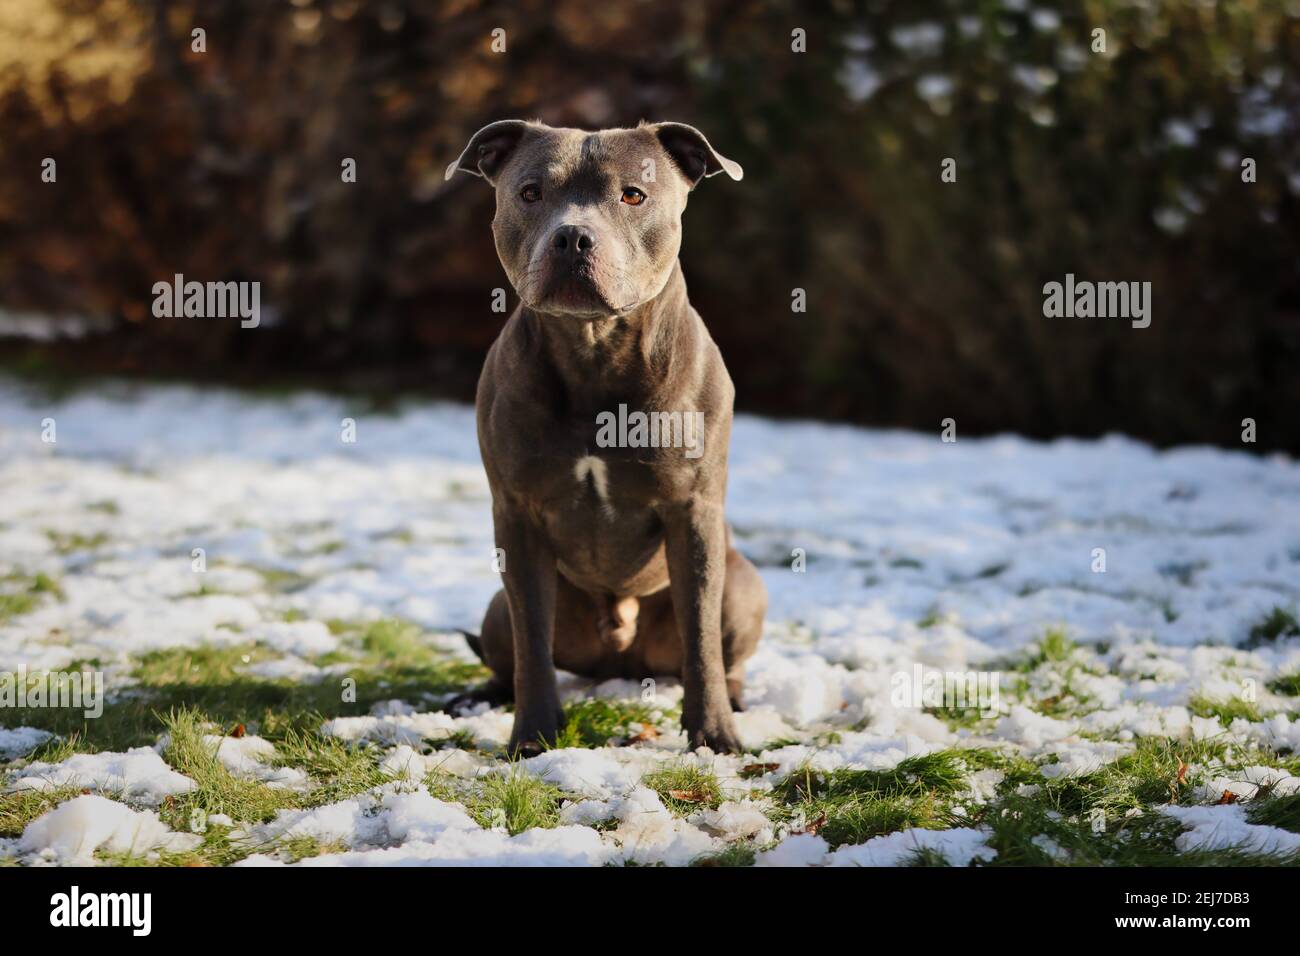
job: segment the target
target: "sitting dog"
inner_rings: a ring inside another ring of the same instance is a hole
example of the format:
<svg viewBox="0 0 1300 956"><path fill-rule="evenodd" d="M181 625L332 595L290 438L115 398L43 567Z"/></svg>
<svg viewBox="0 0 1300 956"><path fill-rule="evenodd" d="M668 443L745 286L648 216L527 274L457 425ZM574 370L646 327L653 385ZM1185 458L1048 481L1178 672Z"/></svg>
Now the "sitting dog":
<svg viewBox="0 0 1300 956"><path fill-rule="evenodd" d="M742 167L717 153L695 128L672 122L592 132L508 119L481 128L446 172L480 175L496 189L494 236L499 259L521 302L487 355L476 396L478 439L491 491L495 537L504 587L493 597L473 648L494 675L472 698L516 704L510 752L533 755L554 741L563 722L555 668L599 679L679 675L684 685L682 723L691 748L740 751L732 711L742 708L743 666L760 639L768 595L755 567L732 547L723 511L734 389L718 349L689 300L678 259L686 197L701 180L720 172L740 181ZM634 435L624 435L628 410L642 413ZM680 431L700 431L686 449Z"/></svg>

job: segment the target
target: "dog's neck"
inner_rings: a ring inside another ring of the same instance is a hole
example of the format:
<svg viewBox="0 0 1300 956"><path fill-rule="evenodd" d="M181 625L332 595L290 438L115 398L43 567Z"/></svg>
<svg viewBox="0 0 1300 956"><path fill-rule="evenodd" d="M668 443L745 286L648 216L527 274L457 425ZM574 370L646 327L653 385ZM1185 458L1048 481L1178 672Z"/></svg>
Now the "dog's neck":
<svg viewBox="0 0 1300 956"><path fill-rule="evenodd" d="M668 374L682 338L689 338L689 302L680 263L675 262L671 274L660 293L626 313L597 318L544 314L525 308L526 322L546 361L562 383L571 402L584 406L617 400L636 401L649 397Z"/></svg>

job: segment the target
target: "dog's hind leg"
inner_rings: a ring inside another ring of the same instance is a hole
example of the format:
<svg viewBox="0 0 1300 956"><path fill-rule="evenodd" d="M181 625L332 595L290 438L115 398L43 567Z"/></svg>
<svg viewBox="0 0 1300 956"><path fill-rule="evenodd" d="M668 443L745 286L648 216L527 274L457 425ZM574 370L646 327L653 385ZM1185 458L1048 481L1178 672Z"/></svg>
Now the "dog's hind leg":
<svg viewBox="0 0 1300 956"><path fill-rule="evenodd" d="M762 635L764 617L767 605L767 591L759 573L752 563L732 547L728 551L722 610L723 655L727 693L732 711L743 711L744 663L754 652Z"/></svg>
<svg viewBox="0 0 1300 956"><path fill-rule="evenodd" d="M514 651L508 604L504 590L499 590L489 604L479 636L462 631L471 649L492 672L492 676L482 684L455 697L445 706L445 710L452 712L484 701L494 707L514 700L513 675Z"/></svg>

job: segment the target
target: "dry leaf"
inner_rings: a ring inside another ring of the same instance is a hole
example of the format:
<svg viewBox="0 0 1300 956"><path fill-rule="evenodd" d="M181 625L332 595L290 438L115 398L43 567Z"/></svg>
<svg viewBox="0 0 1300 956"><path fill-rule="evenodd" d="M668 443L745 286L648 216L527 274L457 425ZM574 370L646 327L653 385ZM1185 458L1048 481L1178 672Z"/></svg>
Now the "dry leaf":
<svg viewBox="0 0 1300 956"><path fill-rule="evenodd" d="M243 723L239 723L234 727L229 736L236 738L241 738L245 736L246 732L246 728Z"/></svg>
<svg viewBox="0 0 1300 956"><path fill-rule="evenodd" d="M706 794L698 790L669 790L668 795L672 798L683 802L694 803L698 803L705 802L708 798Z"/></svg>
<svg viewBox="0 0 1300 956"><path fill-rule="evenodd" d="M745 765L740 769L740 777L754 777L777 771L780 767L780 763L753 763Z"/></svg>
<svg viewBox="0 0 1300 956"><path fill-rule="evenodd" d="M641 724L642 728L640 732L626 739L625 743L629 745L634 743L656 739L660 736L659 730L651 724Z"/></svg>
<svg viewBox="0 0 1300 956"><path fill-rule="evenodd" d="M802 832L810 834L816 834L821 827L828 821L826 816L823 812L814 820L807 824Z"/></svg>
<svg viewBox="0 0 1300 956"><path fill-rule="evenodd" d="M1232 804L1238 802L1238 797L1231 790L1224 790L1219 800L1217 805Z"/></svg>

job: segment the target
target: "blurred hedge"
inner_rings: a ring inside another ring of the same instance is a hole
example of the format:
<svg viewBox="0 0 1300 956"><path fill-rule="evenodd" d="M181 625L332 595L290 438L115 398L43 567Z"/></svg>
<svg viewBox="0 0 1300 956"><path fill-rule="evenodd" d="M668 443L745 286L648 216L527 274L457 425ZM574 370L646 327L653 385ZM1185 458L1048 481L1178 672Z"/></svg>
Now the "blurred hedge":
<svg viewBox="0 0 1300 956"><path fill-rule="evenodd" d="M701 3L298 0L5 0L0 31L0 309L105 316L108 334L44 347L40 355L87 368L268 380L295 373L383 388L413 386L466 396L503 317L489 311L491 289L505 283L491 246L491 190L467 176L444 185L440 171L481 123L513 115L591 127L665 118L693 123L747 170L743 183L710 180L691 198L683 259L693 299L722 347L746 409L936 429L951 415L963 433L1009 429L1040 436L1120 430L1164 441L1238 442L1241 417L1257 418L1261 446L1300 449L1300 75L1300 2L1203 2ZM277 321L252 333L229 321L153 319L151 286L178 271L193 279L259 279ZM1080 279L1152 281L1152 327L1135 331L1123 320L1044 319L1041 285L1073 271ZM40 161L58 159L58 184L39 183ZM357 159L359 182L340 182L341 158ZM190 52L190 29L207 30L207 53ZM791 29L806 29L808 53L791 53ZM1241 182L1241 157L1256 159L1258 182ZM1089 51L1094 27L1107 30L1107 54ZM957 159L958 182L939 181L944 157ZM807 290L808 312L790 312L793 288ZM491 30L506 29L507 53L491 52Z"/></svg>

